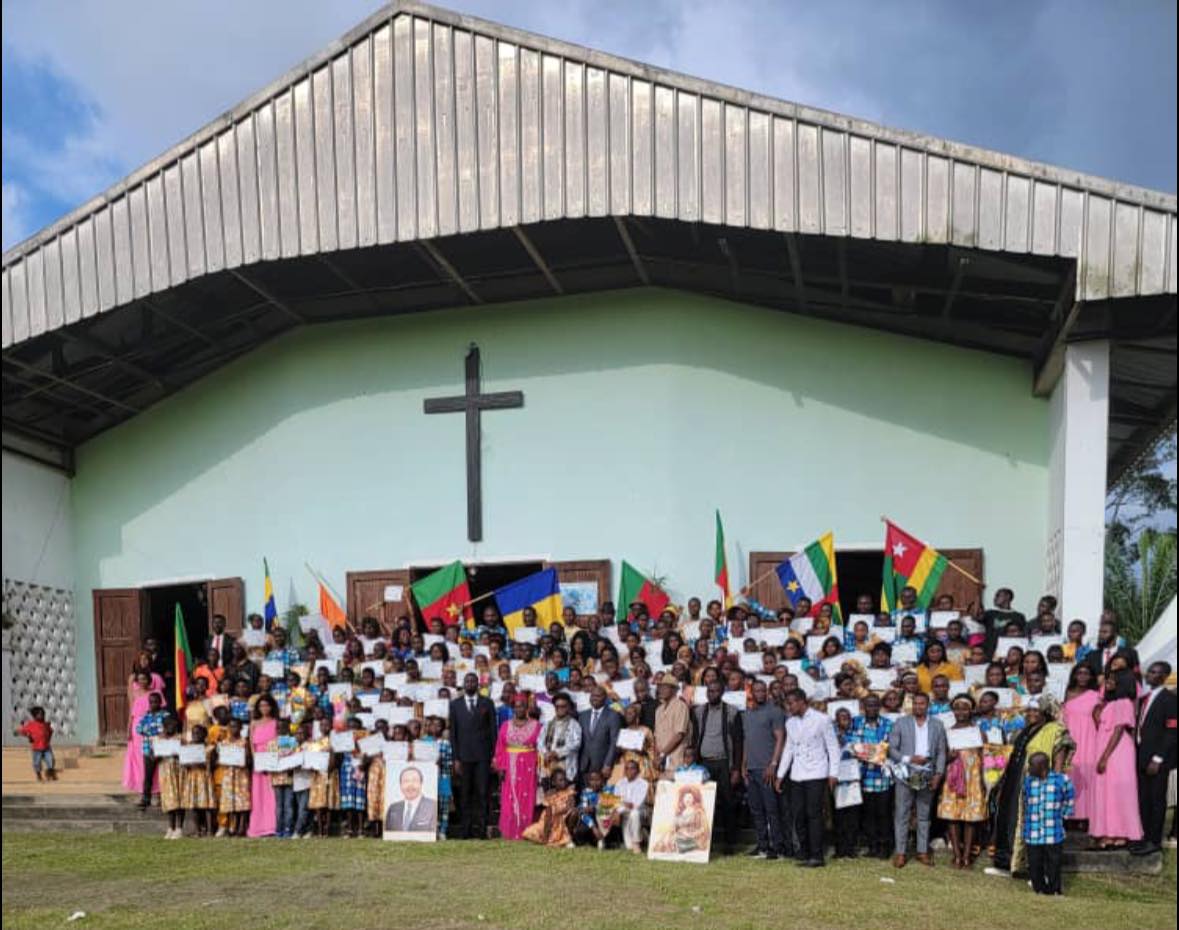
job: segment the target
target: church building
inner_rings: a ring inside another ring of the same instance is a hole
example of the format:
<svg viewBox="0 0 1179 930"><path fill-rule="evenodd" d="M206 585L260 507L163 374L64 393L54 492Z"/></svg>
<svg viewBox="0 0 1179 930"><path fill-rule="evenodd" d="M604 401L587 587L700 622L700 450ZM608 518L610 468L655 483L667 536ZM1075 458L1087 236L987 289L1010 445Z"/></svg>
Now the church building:
<svg viewBox="0 0 1179 930"><path fill-rule="evenodd" d="M942 587L965 610L1008 585L1025 611L1046 591L1059 596L1062 618L1095 620L1101 608L1105 491L1176 417L1176 197L739 90L408 0L398 0L289 73L2 257L5 713L43 703L66 744L119 739L127 728L127 670L145 636L170 642L178 603L195 650L217 612L235 629L262 606L265 557L280 608L317 604L316 572L337 591L351 618L412 614L408 585L442 564L462 559L474 596L550 565L581 612L616 598L623 559L661 583L676 601L712 598L715 512L724 518L730 576L771 607L785 597L769 567L832 530L842 596L880 592L885 515L980 580L947 570Z"/></svg>

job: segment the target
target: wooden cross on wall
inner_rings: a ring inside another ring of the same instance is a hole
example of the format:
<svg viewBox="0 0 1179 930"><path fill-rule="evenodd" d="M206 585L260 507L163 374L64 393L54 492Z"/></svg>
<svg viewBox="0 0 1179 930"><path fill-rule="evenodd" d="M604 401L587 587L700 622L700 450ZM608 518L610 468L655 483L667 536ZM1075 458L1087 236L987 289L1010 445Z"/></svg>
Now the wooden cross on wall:
<svg viewBox="0 0 1179 930"><path fill-rule="evenodd" d="M520 390L485 394L480 394L480 351L476 343L471 343L465 359L465 395L426 399L424 403L424 414L463 412L466 416L466 450L468 538L471 542L482 541L481 465L481 412L487 410L518 408L524 406L524 395Z"/></svg>

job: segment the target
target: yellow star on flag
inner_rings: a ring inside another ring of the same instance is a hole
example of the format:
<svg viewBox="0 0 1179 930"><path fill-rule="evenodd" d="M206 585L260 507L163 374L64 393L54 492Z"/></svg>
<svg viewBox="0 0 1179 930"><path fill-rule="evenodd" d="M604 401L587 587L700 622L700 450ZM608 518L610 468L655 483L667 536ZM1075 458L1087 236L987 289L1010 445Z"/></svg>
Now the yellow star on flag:
<svg viewBox="0 0 1179 930"><path fill-rule="evenodd" d="M791 580L785 589L790 593L794 593L800 589L799 583L795 580Z"/></svg>

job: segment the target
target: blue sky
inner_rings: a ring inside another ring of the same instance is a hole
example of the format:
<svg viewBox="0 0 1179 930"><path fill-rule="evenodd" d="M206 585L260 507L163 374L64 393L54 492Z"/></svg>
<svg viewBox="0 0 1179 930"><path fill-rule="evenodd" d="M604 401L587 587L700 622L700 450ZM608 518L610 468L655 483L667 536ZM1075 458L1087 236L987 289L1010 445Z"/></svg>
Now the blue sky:
<svg viewBox="0 0 1179 930"><path fill-rule="evenodd" d="M621 0L455 0L465 12L791 100L976 144L1170 192L1176 191L1176 4L1162 0L995 0L987 3L848 0L817 3L800 0L646 0L640 4ZM99 192L316 51L382 5L372 0L204 0L200 3L129 0L6 0L3 5L3 242L5 249Z"/></svg>

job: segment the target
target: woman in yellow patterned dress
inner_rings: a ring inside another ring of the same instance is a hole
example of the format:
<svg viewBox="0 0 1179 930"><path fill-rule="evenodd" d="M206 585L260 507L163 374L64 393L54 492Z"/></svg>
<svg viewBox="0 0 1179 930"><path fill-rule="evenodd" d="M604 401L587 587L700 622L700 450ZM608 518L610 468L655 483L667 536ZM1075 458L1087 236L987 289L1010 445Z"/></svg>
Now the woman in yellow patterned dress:
<svg viewBox="0 0 1179 930"><path fill-rule="evenodd" d="M949 751L945 782L936 814L946 821L953 855L952 868L968 869L972 866L976 826L987 819L986 792L983 776L983 746ZM950 706L956 721L949 731L973 728L974 699L963 693L954 699Z"/></svg>
<svg viewBox="0 0 1179 930"><path fill-rule="evenodd" d="M169 817L169 827L165 835L165 839L178 839L183 835L184 807L181 796L181 770L177 756L166 756L157 758L156 774L158 778L161 809ZM175 716L169 715L163 720L163 734L152 739L178 740L179 735L179 721Z"/></svg>
<svg viewBox="0 0 1179 930"><path fill-rule="evenodd" d="M181 784L181 798L183 807L193 813L198 836L207 836L215 805L211 769L211 748L207 744L207 732L204 726L197 725L192 728L189 744L200 746L204 749L204 762L182 765Z"/></svg>
<svg viewBox="0 0 1179 930"><path fill-rule="evenodd" d="M251 808L251 773L247 765L229 766L218 764L214 777L220 779L219 815L227 817L228 836L245 836L248 824L248 814ZM229 747L242 749L248 761L248 742L241 734L241 721L234 719L228 722L225 737L217 744L219 749Z"/></svg>
<svg viewBox="0 0 1179 930"><path fill-rule="evenodd" d="M329 834L332 811L339 808L340 803L338 773L334 759L330 759L327 772L313 771L308 800L308 809L314 813L316 821L316 836L325 837ZM304 752L330 752L330 741L331 719L321 719L314 722L314 737L304 745Z"/></svg>
<svg viewBox="0 0 1179 930"><path fill-rule="evenodd" d="M642 749L622 749L618 754L609 780L609 784L615 784L625 777L625 766L628 761L635 761L639 767L639 776L647 780L649 787L649 801L658 773L654 764L654 735L651 729L642 724L641 719L642 707L636 703L631 703L623 710L624 726L619 734L629 732L641 735Z"/></svg>
<svg viewBox="0 0 1179 930"><path fill-rule="evenodd" d="M230 712L228 706L216 706L211 711L213 722L208 728L207 744L215 748L229 737L228 723L230 718ZM224 773L222 766L216 765L213 771L213 783L217 825L216 836L227 836L230 832L230 816L221 810L221 784Z"/></svg>

